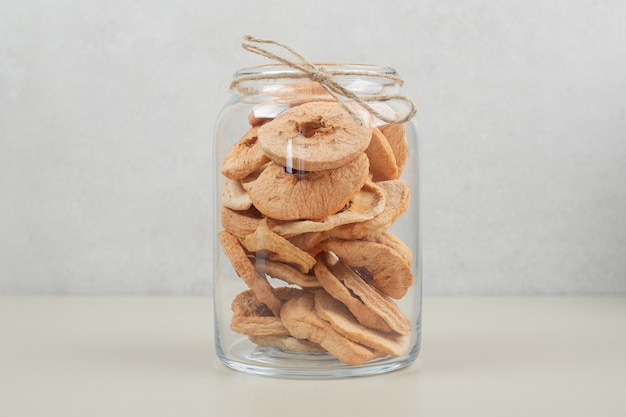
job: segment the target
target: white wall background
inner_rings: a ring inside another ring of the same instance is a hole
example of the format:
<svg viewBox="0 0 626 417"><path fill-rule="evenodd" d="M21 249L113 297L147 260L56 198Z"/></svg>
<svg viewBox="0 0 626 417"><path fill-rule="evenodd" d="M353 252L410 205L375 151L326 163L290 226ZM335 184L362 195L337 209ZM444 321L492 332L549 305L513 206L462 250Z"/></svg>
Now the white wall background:
<svg viewBox="0 0 626 417"><path fill-rule="evenodd" d="M425 294L551 294L626 293L626 2L586 0L467 0L314 1L155 1L3 0L0 4L0 294L207 294L211 285L211 141L215 115L227 98L225 90L234 69L268 62L239 48L239 38L246 33L286 42L312 60L372 63L393 66L406 78L407 91L418 103L422 138L424 279Z"/></svg>

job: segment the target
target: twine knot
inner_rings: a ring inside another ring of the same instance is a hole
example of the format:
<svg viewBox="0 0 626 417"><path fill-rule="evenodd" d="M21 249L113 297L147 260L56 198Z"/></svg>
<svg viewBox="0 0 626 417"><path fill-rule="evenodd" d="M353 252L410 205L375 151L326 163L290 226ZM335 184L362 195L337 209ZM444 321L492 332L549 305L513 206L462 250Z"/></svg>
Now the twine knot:
<svg viewBox="0 0 626 417"><path fill-rule="evenodd" d="M418 112L415 104L409 97L402 95L395 95L373 94L363 98L342 85L334 77L342 75L381 77L392 80L402 85L404 80L395 75L363 70L331 70L322 66L317 66L291 48L281 43L271 40L257 38L247 35L243 37L242 48L246 50L279 62L293 69L299 70L298 72L286 74L258 74L243 76L233 81L230 86L231 90L243 82L255 80L268 80L280 78L307 78L320 84L358 123L362 125L362 120L346 102L346 99L356 103L375 117L387 123L400 124L409 120ZM384 102L393 100L402 101L408 105L408 110L405 115L394 118L383 115L370 106L368 102ZM260 44L270 44L278 46L297 58L296 60L288 59L272 52L260 46Z"/></svg>
<svg viewBox="0 0 626 417"><path fill-rule="evenodd" d="M310 72L310 79L321 84L327 83L331 80L333 79L333 74L327 69L323 67L316 67L315 70Z"/></svg>

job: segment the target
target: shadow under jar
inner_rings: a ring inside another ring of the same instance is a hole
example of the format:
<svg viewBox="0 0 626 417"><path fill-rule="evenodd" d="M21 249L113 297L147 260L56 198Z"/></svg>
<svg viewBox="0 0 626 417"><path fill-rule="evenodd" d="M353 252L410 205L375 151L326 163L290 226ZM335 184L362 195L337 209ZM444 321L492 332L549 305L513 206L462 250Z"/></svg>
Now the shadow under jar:
<svg viewBox="0 0 626 417"><path fill-rule="evenodd" d="M340 103L317 82L297 77L298 72L285 66L267 65L236 71L230 99L217 118L214 141L214 296L216 353L224 364L237 370L273 376L301 378L328 378L378 374L402 368L413 362L419 354L421 327L421 260L419 210L419 146L415 121L388 123L374 116L353 101L342 97ZM370 101L373 97L403 92L392 68L365 65L323 64L328 70L342 73L333 79L365 101L385 118L398 118L407 112L406 104L400 101Z"/></svg>

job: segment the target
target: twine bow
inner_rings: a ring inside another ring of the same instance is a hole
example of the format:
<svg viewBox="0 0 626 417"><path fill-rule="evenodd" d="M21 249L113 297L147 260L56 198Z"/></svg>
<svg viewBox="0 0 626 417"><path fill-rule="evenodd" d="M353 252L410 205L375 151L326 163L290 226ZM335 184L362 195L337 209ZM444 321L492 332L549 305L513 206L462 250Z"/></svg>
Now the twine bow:
<svg viewBox="0 0 626 417"><path fill-rule="evenodd" d="M404 81L399 77L394 75L364 70L331 70L325 67L315 65L293 49L281 43L272 40L262 39L246 35L243 39L242 48L246 50L282 63L291 68L299 71L287 74L281 73L256 74L243 76L231 82L230 88L234 89L240 84L247 81L281 79L290 78L294 79L307 78L320 84L358 123L362 123L361 118L346 103L345 98L356 103L375 117L387 123L400 124L410 120L416 113L417 109L416 105L409 97L402 95L373 94L365 97L356 94L342 85L334 77L343 75L381 77L392 80L402 85ZM409 109L405 115L401 117L391 118L375 110L368 102L384 102L393 100L402 101L409 105ZM291 60L274 53L260 46L262 44L269 44L277 46L287 51L297 59Z"/></svg>

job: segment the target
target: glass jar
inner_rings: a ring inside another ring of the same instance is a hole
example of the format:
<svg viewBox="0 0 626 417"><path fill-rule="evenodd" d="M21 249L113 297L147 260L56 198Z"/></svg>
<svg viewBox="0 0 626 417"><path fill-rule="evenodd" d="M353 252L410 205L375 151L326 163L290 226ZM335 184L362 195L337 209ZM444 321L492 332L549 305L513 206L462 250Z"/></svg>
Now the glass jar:
<svg viewBox="0 0 626 417"><path fill-rule="evenodd" d="M419 354L421 329L421 259L419 213L419 148L415 120L402 123L385 122L380 119L407 114L406 102L395 100L376 101L379 96L401 94L401 85L393 68L363 65L323 64L323 68L335 73L333 80L353 94L352 98L332 96L319 83L300 76L298 71L282 65L268 65L240 70L233 75L232 96L217 118L214 140L214 300L216 353L224 364L237 370L273 376L327 378L377 374L402 368L413 362ZM354 101L361 99L378 113L376 117Z"/></svg>

